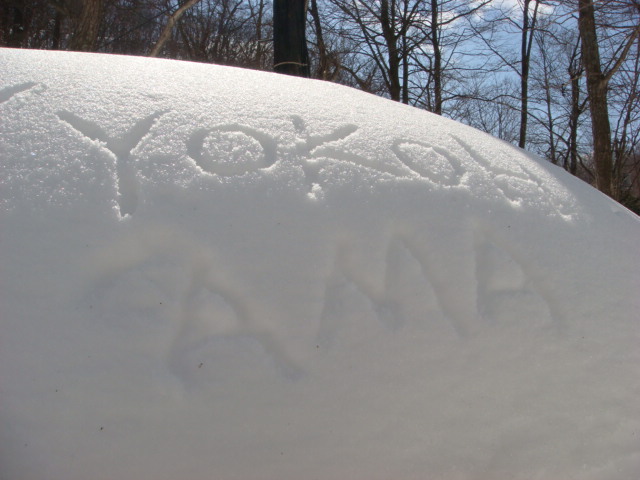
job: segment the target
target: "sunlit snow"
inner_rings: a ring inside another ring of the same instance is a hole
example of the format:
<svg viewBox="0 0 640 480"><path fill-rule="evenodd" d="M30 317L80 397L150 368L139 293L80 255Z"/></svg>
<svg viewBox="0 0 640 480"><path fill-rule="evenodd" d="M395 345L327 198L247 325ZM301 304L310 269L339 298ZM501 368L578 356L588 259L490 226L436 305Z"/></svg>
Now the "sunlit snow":
<svg viewBox="0 0 640 480"><path fill-rule="evenodd" d="M640 219L557 167L480 132L423 111L332 84L218 66L117 56L4 49L0 51L0 473L2 480L409 479L632 479L640 472Z"/></svg>

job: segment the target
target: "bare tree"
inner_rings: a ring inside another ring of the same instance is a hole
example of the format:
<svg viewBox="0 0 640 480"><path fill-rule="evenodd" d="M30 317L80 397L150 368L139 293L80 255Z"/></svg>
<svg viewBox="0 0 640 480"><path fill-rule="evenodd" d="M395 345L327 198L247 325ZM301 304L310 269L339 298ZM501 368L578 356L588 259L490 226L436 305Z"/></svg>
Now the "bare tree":
<svg viewBox="0 0 640 480"><path fill-rule="evenodd" d="M612 80L609 99L610 105L616 113L616 121L613 127L613 179L614 197L637 212L640 212L640 105L640 42L636 41L635 47L628 55L630 61L622 65Z"/></svg>
<svg viewBox="0 0 640 480"><path fill-rule="evenodd" d="M465 77L464 56L468 59L475 56L472 52L461 53L461 51L475 35L475 31L467 26L475 23L473 19L487 6L491 3L491 0L462 1L458 0L429 0L425 17L415 26L424 34L424 40L413 33L411 42L415 44L409 53L411 58L421 72L426 74L426 81L420 97L416 104L436 114L443 114L445 110L444 105L446 101L454 99L460 95L447 86L452 84L461 85ZM474 70L481 70L480 64Z"/></svg>
<svg viewBox="0 0 640 480"><path fill-rule="evenodd" d="M491 77L485 80L478 77L470 84L466 96L456 101L455 117L456 119L510 143L514 143L518 140L519 124L519 115L517 102L518 98L518 84L514 78L499 78ZM486 94L491 91L491 95Z"/></svg>
<svg viewBox="0 0 640 480"><path fill-rule="evenodd" d="M544 156L553 163L561 166L576 175L580 150L585 151L586 145L577 145L581 135L582 124L581 116L585 109L586 103L583 93L584 81L580 59L580 40L571 22L558 22L556 15L545 15L539 28L534 35L536 54L532 57L533 71L530 78L529 115L531 129L528 135L528 147Z"/></svg>
<svg viewBox="0 0 640 480"><path fill-rule="evenodd" d="M173 29L175 25L187 10L200 1L201 0L187 0L172 13L170 14L166 24L160 35L159 39L151 50L149 56L156 57L162 49L171 36Z"/></svg>
<svg viewBox="0 0 640 480"><path fill-rule="evenodd" d="M612 153L611 130L609 118L609 106L607 98L609 83L612 77L619 69L640 33L640 25L636 25L632 28L624 42L620 45L619 52L613 59L613 63L607 70L603 70L596 27L595 9L593 0L578 0L579 13L578 22L582 48L582 59L587 79L587 84L593 141L593 155L596 177L596 185L599 190L610 196L615 196L615 190L613 182L613 168L614 164ZM636 8L640 8L636 2Z"/></svg>
<svg viewBox="0 0 640 480"><path fill-rule="evenodd" d="M381 79L386 95L393 100L409 103L408 94L409 60L410 51L419 41L424 40L424 34L414 28L424 12L423 7L423 0L381 0L377 3L363 0L330 0L335 8L333 12L335 20L340 26L339 35L349 40L359 58L360 68L350 68L351 73L367 72L367 76L373 69ZM357 78L357 83L366 83L363 78ZM417 36L410 38L412 32ZM363 67L368 63L370 67Z"/></svg>
<svg viewBox="0 0 640 480"><path fill-rule="evenodd" d="M478 31L479 37L488 49L490 55L494 57L494 69L511 71L517 75L520 86L519 99L520 127L517 145L521 148L525 148L527 144L527 131L529 116L529 83L531 60L535 34L538 24L540 5L543 4L542 0L522 0L504 10L502 5L495 9L495 13L493 17L487 20L485 35ZM519 38L519 49L517 53L513 46L516 34Z"/></svg>
<svg viewBox="0 0 640 480"><path fill-rule="evenodd" d="M251 38L248 43L249 57L252 59L250 64L253 68L266 70L268 63L267 58L272 54L272 50L266 46L272 43L268 40L273 36L269 32L269 25L268 8L266 0L249 0L248 5L250 12L250 17L253 25Z"/></svg>
<svg viewBox="0 0 640 480"><path fill-rule="evenodd" d="M271 35L267 3L263 0L248 1L236 0L202 0L185 13L177 28L177 37L170 47L173 51L171 55L181 59L261 69L271 69Z"/></svg>
<svg viewBox="0 0 640 480"><path fill-rule="evenodd" d="M100 51L112 53L135 55L145 55L156 42L163 27L162 19L173 9L173 5L155 0L139 0L135 1L119 0L105 0L103 20L99 37L98 47Z"/></svg>
<svg viewBox="0 0 640 480"><path fill-rule="evenodd" d="M529 76L531 60L531 56L534 34L536 26L540 1L533 0L533 7L531 6L532 0L523 0L521 34L520 59L520 92L521 96L520 100L521 104L520 113L520 128L518 144L519 148L525 148L527 136L528 110L528 103L529 97L528 93L529 83Z"/></svg>
<svg viewBox="0 0 640 480"><path fill-rule="evenodd" d="M582 99L581 79L583 75L583 69L579 47L579 40L572 42L573 46L569 51L569 62L566 69L568 80L563 86L568 84L570 87L570 112L568 118L569 133L568 142L568 153L562 166L572 174L576 176L578 169L578 135L580 118L585 108L586 101Z"/></svg>
<svg viewBox="0 0 640 480"><path fill-rule="evenodd" d="M335 80L339 74L339 61L335 52L331 52L326 44L324 30L317 0L310 0L309 9L313 26L317 55L316 68L312 75L314 78L318 78L324 80Z"/></svg>

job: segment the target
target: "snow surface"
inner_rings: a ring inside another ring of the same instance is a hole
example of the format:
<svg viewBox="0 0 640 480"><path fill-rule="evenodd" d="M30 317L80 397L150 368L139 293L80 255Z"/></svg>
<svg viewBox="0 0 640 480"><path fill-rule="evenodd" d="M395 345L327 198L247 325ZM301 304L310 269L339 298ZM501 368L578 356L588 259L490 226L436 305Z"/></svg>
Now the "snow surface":
<svg viewBox="0 0 640 480"><path fill-rule="evenodd" d="M640 473L640 219L558 168L476 130L412 108L332 84L217 66L129 57L0 49L0 476L3 480L348 479L632 479Z"/></svg>

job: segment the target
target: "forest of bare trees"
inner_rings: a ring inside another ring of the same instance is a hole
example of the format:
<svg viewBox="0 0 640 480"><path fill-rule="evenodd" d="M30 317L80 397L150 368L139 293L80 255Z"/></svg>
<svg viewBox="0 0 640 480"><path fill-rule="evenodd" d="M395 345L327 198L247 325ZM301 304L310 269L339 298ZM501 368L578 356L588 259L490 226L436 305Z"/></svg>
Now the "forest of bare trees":
<svg viewBox="0 0 640 480"><path fill-rule="evenodd" d="M160 57L219 64L297 74L348 85L466 123L536 153L590 183L613 198L640 213L640 0L285 0L4 0L0 7L0 47L71 50ZM299 53L304 61L288 61L273 44L293 33L307 38ZM302 29L286 23L291 17L307 23Z"/></svg>

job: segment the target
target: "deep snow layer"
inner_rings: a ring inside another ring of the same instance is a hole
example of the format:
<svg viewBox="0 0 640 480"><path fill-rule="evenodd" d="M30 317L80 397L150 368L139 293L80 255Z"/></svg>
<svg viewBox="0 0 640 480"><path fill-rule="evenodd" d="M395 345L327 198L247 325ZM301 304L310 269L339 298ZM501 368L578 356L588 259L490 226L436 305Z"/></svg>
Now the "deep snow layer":
<svg viewBox="0 0 640 480"><path fill-rule="evenodd" d="M640 471L640 261L640 219L565 172L510 145L452 121L340 86L231 68L140 58L0 49L0 476L3 480L232 479L630 479Z"/></svg>

